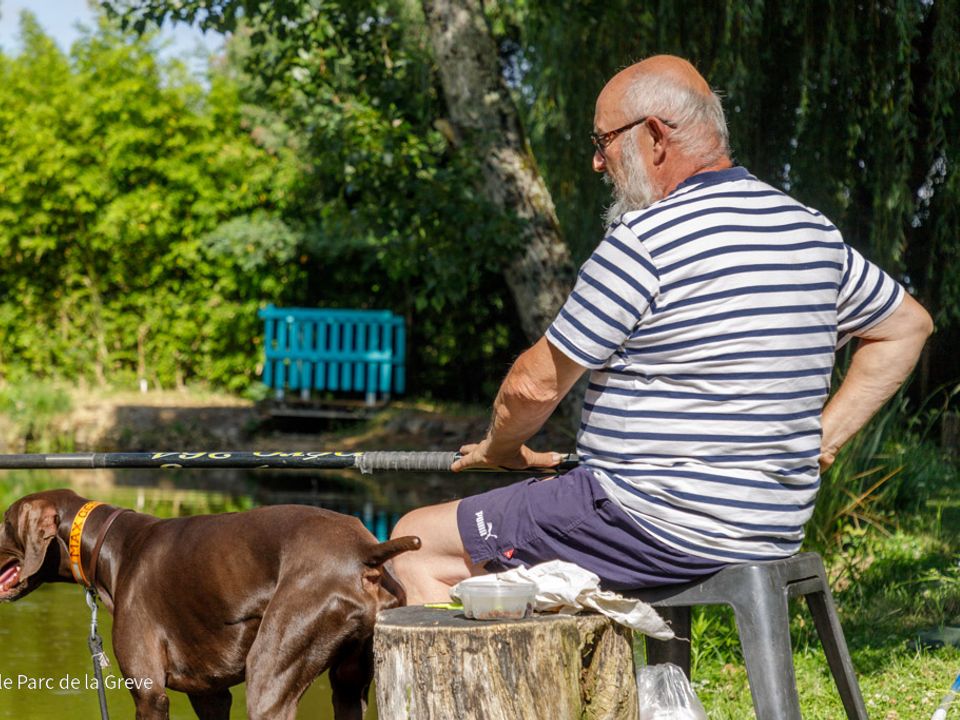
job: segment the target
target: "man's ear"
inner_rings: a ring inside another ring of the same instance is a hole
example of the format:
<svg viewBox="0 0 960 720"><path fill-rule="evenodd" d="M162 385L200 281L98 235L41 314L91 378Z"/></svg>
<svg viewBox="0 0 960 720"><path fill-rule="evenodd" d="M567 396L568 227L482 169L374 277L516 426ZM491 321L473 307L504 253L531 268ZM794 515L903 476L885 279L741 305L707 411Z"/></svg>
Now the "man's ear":
<svg viewBox="0 0 960 720"><path fill-rule="evenodd" d="M665 138L669 128L656 117L650 116L644 124L650 135L653 146L651 152L652 164L656 166L662 165L666 158Z"/></svg>
<svg viewBox="0 0 960 720"><path fill-rule="evenodd" d="M20 573L21 578L29 577L38 572L42 565L50 542L56 537L59 520L56 508L53 504L43 501L36 501L24 504L20 511L18 521L18 534L23 544L24 556Z"/></svg>

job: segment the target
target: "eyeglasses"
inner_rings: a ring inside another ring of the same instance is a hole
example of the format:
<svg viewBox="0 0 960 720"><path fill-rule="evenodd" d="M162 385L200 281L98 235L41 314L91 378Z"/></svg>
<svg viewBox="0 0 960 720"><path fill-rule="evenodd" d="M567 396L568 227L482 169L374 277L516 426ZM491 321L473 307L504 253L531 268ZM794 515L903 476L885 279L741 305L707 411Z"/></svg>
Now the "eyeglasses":
<svg viewBox="0 0 960 720"><path fill-rule="evenodd" d="M619 135L646 121L650 116L644 116L637 120L614 130L604 133L599 133L593 132L589 134L597 152L604 157L604 149L608 147ZM676 123L658 117L657 119L665 125L673 129L677 128Z"/></svg>

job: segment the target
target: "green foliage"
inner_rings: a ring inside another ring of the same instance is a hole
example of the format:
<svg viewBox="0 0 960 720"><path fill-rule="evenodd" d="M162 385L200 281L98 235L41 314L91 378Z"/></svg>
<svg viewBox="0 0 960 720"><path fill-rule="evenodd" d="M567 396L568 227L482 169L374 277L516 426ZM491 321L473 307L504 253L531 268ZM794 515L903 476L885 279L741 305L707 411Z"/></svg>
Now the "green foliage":
<svg viewBox="0 0 960 720"><path fill-rule="evenodd" d="M297 304L330 307L386 308L405 316L408 326L410 388L419 394L461 399L490 399L513 350L522 342L515 311L502 278L502 266L519 236L512 222L482 202L476 192L479 170L476 160L456 152L451 143L419 8L405 0L308 3L300 2L263 3L211 0L186 0L182 2L110 2L133 27L172 18L223 31L236 31L228 46L228 65L246 103L245 117L265 147L294 147L306 167L291 186L282 220L303 235L309 285Z"/></svg>
<svg viewBox="0 0 960 720"><path fill-rule="evenodd" d="M713 665L738 661L742 662L742 655L737 628L732 609L726 606L696 606L691 609L691 675L696 677Z"/></svg>
<svg viewBox="0 0 960 720"><path fill-rule="evenodd" d="M500 43L501 59L575 256L583 259L598 240L600 209L609 193L590 168L593 101L606 79L625 65L650 53L671 52L690 58L724 97L736 160L830 216L851 243L900 276L936 315L941 330L934 342L947 349L960 330L960 205L958 101L960 97L960 17L952 3L911 0L872 0L864 3L749 0L635 3L618 0L560 0L548 3L503 0L485 5ZM311 264L306 301L335 306L385 306L404 313L411 325L415 385L458 397L492 378L519 336L497 272L514 235L509 222L484 208L472 193L479 159L460 156L448 132L419 6L412 0L278 0L111 0L105 4L138 31L169 18L235 34L231 63L248 105L244 112L264 148L292 149L308 169L288 184L280 220L304 237ZM922 370L921 393L933 383L955 379L955 367L935 356Z"/></svg>
<svg viewBox="0 0 960 720"><path fill-rule="evenodd" d="M883 407L864 429L845 446L828 472L824 474L813 516L806 526L807 547L829 554L852 547L866 535L867 527L887 532L895 523L897 513L923 511L931 500L956 487L960 476L960 468L930 436L959 387L936 394L917 410L912 410L905 391L900 393Z"/></svg>
<svg viewBox="0 0 960 720"><path fill-rule="evenodd" d="M509 223L480 200L475 192L478 168L471 160L454 152L434 121L443 114L423 33L410 32L419 23L415 13L399 2L328 3L322 13L301 6L300 15L288 14L283 36L271 17L260 17L234 45L234 65L244 70L238 77L248 99L279 119L300 141L311 161L311 173L305 177L295 202L312 258L310 304L339 307L386 307L407 317L412 387L424 394L471 399L490 396L511 345L515 346L515 315L501 276L501 266L516 236ZM259 31L268 39L261 45L253 40Z"/></svg>
<svg viewBox="0 0 960 720"><path fill-rule="evenodd" d="M71 443L57 431L56 420L70 411L72 402L69 394L59 383L26 376L18 382L0 387L0 418L10 425L3 434L10 437L0 437L0 443L18 447L19 451L42 452L72 451Z"/></svg>
<svg viewBox="0 0 960 720"><path fill-rule="evenodd" d="M181 65L160 66L149 37L139 40L104 23L73 46L70 57L63 55L26 12L20 20L24 51L15 58L0 57L0 252L6 258L0 272L0 373L12 378L26 373L117 380L138 376L170 386L194 376L238 390L250 382L259 327L255 309L269 301L282 303L302 285L303 272L293 249L296 239L275 216L283 208L286 178L297 161L292 152L264 150L240 124L240 101L233 83L221 75L212 75L209 92L187 78ZM255 249L248 249L253 234L259 235Z"/></svg>
<svg viewBox="0 0 960 720"><path fill-rule="evenodd" d="M522 0L500 0L487 6L502 39L501 53L538 162L548 182L563 228L575 258L584 259L596 243L600 210L609 200L608 189L591 169L588 133L592 130L595 96L613 74L636 60L658 53L673 53L690 59L723 97L735 159L760 177L826 214L843 232L846 240L903 281L937 319L938 332L930 342L930 360L921 365L919 395L927 395L934 386L958 379L952 349L960 335L960 66L960 17L956 3L891 0L806 2L802 0L743 0L634 3L627 0L558 0L546 4Z"/></svg>
<svg viewBox="0 0 960 720"><path fill-rule="evenodd" d="M493 15L505 39L502 49L529 126L531 141L576 252L582 256L595 243L596 217L608 194L590 169L593 102L602 85L618 70L636 60L657 53L674 53L691 59L723 97L736 158L763 179L779 185L831 217L851 241L884 266L907 273L923 298L944 301L934 309L955 317L960 303L956 282L960 139L956 109L960 91L960 18L953 4L880 0L860 4L847 2L808 3L803 0L633 3L625 0L561 0L549 3L503 0L493 6Z"/></svg>

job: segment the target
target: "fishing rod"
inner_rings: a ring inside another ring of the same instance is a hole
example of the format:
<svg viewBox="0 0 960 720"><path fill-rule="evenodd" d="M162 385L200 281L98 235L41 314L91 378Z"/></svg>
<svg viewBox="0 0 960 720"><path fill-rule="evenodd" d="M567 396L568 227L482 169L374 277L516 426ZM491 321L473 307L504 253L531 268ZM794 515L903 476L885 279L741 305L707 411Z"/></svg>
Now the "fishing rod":
<svg viewBox="0 0 960 720"><path fill-rule="evenodd" d="M358 469L363 474L382 471L446 472L461 455L456 452L398 451L345 452L327 451L231 451L197 452L165 451L156 452L63 453L59 454L12 454L0 455L0 469L86 469L109 468L176 468L319 469ZM576 454L563 455L560 465L553 467L533 467L520 470L502 467L472 468L468 471L499 472L527 472L533 474L553 474L566 472L579 465Z"/></svg>

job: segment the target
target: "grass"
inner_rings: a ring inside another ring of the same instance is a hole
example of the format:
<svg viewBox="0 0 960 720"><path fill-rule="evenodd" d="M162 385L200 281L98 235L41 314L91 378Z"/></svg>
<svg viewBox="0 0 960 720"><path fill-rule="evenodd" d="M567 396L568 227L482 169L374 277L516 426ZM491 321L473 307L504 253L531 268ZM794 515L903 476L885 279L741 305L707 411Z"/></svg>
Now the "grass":
<svg viewBox="0 0 960 720"><path fill-rule="evenodd" d="M960 655L954 651L950 653L917 653L910 656L894 655L883 674L862 673L855 653L854 660L869 717L888 720L929 719L956 676ZM694 682L694 686L711 720L742 720L754 717L746 675L742 665L731 664ZM810 652L795 654L795 666L804 720L835 720L846 716L822 656Z"/></svg>

